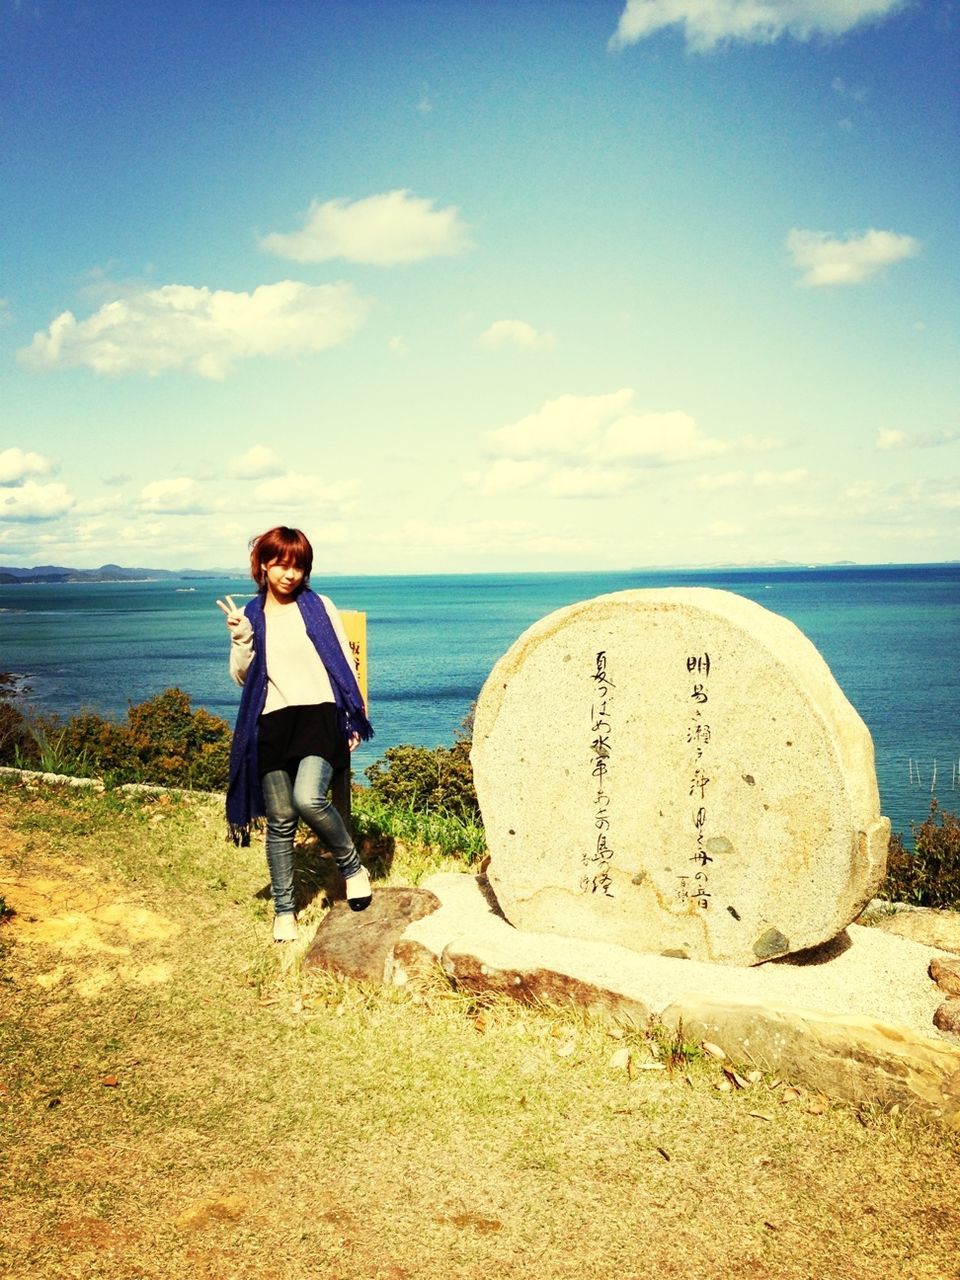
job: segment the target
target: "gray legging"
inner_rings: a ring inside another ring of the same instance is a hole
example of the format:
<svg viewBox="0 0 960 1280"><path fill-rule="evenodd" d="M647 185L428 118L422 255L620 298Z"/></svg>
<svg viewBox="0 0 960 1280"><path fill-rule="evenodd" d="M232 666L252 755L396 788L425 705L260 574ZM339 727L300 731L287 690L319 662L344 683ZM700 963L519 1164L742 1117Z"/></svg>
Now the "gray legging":
<svg viewBox="0 0 960 1280"><path fill-rule="evenodd" d="M308 756L301 759L294 779L284 770L272 771L263 776L262 787L266 810L266 855L271 881L275 912L281 914L295 911L293 843L298 821L302 819L333 855L344 878L357 874L362 867L352 840L339 814L327 797L334 770L328 761L318 756Z"/></svg>

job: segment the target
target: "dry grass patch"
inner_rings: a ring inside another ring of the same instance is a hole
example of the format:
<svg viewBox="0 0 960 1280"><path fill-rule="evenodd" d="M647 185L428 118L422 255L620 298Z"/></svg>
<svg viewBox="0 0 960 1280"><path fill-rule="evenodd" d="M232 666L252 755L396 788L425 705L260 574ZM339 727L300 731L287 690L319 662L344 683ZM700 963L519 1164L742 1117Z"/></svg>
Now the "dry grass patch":
<svg viewBox="0 0 960 1280"><path fill-rule="evenodd" d="M902 1116L858 1113L800 1093L791 1101L768 1080L722 1093L723 1066L707 1058L668 1065L645 1027L618 1035L575 1014L470 1000L437 978L414 992L367 988L302 969L304 948L271 945L262 853L225 845L217 805L207 801L91 794L5 784L0 791L1 892L17 914L0 926L0 1106L4 1160L0 1277L114 1280L212 1278L422 1280L452 1276L687 1277L946 1280L958 1276L957 1137ZM308 852L305 918L319 919L329 866Z"/></svg>

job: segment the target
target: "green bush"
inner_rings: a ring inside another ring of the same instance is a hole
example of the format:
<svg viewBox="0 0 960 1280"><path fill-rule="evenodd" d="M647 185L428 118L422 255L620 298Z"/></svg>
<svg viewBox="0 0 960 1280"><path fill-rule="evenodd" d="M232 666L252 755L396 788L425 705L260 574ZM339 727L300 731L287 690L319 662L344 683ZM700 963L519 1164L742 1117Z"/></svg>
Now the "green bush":
<svg viewBox="0 0 960 1280"><path fill-rule="evenodd" d="M119 777L123 775L123 781L136 780L128 776L134 768L126 726L87 711L72 717L64 723L53 717L40 718L34 727L37 744L36 755L38 764L55 772L84 775L105 773Z"/></svg>
<svg viewBox="0 0 960 1280"><path fill-rule="evenodd" d="M372 792L382 803L414 812L436 812L453 816L469 824L479 824L481 820L470 759L475 704L473 704L458 729L453 747L430 748L405 744L388 748L382 757L365 770Z"/></svg>
<svg viewBox="0 0 960 1280"><path fill-rule="evenodd" d="M64 721L54 717L40 717L31 723L2 693L13 681L0 675L0 761L82 776L100 775L115 783L140 782L210 791L227 789L231 731L227 722L202 709L193 711L188 693L172 687L152 698L129 706L125 722L119 722L86 710Z"/></svg>
<svg viewBox="0 0 960 1280"><path fill-rule="evenodd" d="M893 836L890 843L886 878L880 890L881 896L893 901L900 901L922 906L960 910L960 817L955 813L941 809L933 798L928 816L919 824L911 824L914 841L914 852L907 851L899 834Z"/></svg>
<svg viewBox="0 0 960 1280"><path fill-rule="evenodd" d="M202 709L193 712L188 694L177 688L170 688L155 697L129 708L127 730L132 751L139 764L145 779L202 790L225 790L227 785L231 734L229 724Z"/></svg>
<svg viewBox="0 0 960 1280"><path fill-rule="evenodd" d="M35 746L28 719L18 702L30 691L19 686L16 676L9 673L0 672L0 763L14 763L18 758L26 755Z"/></svg>
<svg viewBox="0 0 960 1280"><path fill-rule="evenodd" d="M480 820L467 744L457 743L453 748L400 745L388 748L382 757L364 771L374 794L386 804L416 811L437 811L475 822Z"/></svg>

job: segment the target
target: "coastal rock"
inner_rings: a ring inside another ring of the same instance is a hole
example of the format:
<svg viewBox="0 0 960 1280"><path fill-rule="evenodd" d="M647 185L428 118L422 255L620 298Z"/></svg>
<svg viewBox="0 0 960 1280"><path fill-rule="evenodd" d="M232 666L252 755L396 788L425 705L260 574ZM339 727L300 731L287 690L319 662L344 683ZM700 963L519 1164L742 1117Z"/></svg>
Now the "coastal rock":
<svg viewBox="0 0 960 1280"><path fill-rule="evenodd" d="M943 951L960 954L960 912L930 908L912 908L878 918L873 927L894 935L916 941Z"/></svg>
<svg viewBox="0 0 960 1280"><path fill-rule="evenodd" d="M945 993L951 996L960 996L960 960L934 958L929 967L929 975Z"/></svg>
<svg viewBox="0 0 960 1280"><path fill-rule="evenodd" d="M952 999L944 1002L935 1010L933 1018L934 1025L941 1031L954 1035L960 1036L960 999Z"/></svg>
<svg viewBox="0 0 960 1280"><path fill-rule="evenodd" d="M643 1028L655 1017L675 1031L682 1019L685 1039L705 1039L720 1046L734 1063L753 1066L844 1100L901 1104L960 1129L960 1047L937 1035L931 1020L941 994L927 975L934 953L927 947L855 924L829 945L764 966L734 968L639 953L614 945L514 929L500 914L484 876L445 874L432 876L425 884L441 902L439 909L411 925L403 938L437 957L456 986L479 993L498 993L522 1001L576 1006L620 1023Z"/></svg>
<svg viewBox="0 0 960 1280"><path fill-rule="evenodd" d="M506 917L520 929L609 942L643 952L735 965L753 965L825 942L840 932L874 895L884 872L890 823L880 815L871 736L814 647L792 623L733 593L708 589L618 592L560 610L528 629L497 664L483 687L475 716L472 762L490 855L489 880Z"/></svg>
<svg viewBox="0 0 960 1280"><path fill-rule="evenodd" d="M404 981L419 961L419 949L408 944L397 949L402 936L410 924L437 909L441 903L434 894L424 889L395 887L375 888L370 906L362 912L354 912L344 903L335 903L318 928L314 939L304 958L304 965L358 980L391 983Z"/></svg>
<svg viewBox="0 0 960 1280"><path fill-rule="evenodd" d="M876 1102L929 1113L953 1129L960 1129L960 1050L942 1041L911 1033L904 1027L865 1018L835 1016L815 1010L795 1009L687 997L661 1014L661 1020L670 1031L682 1027L684 1037L694 1041L707 1040L718 1044L734 1062L754 1064L830 1096L857 1103Z"/></svg>

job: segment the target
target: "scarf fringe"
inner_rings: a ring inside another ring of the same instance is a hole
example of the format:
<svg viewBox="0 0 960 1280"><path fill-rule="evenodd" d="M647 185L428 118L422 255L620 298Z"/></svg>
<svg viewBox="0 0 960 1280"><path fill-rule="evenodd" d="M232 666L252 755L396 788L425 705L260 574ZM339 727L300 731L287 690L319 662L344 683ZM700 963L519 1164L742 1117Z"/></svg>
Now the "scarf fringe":
<svg viewBox="0 0 960 1280"><path fill-rule="evenodd" d="M232 842L235 846L243 848L249 847L252 835L262 833L265 829L265 822L263 818L254 818L247 822L238 824L234 823L228 823L227 840Z"/></svg>

